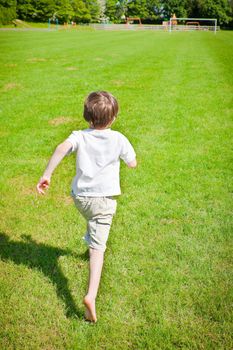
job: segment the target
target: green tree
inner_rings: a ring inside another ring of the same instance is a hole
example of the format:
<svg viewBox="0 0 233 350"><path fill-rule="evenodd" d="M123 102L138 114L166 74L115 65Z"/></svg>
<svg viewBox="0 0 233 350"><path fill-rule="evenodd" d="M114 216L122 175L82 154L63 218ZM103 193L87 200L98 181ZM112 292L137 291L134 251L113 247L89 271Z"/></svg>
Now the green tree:
<svg viewBox="0 0 233 350"><path fill-rule="evenodd" d="M217 18L219 24L225 24L229 23L232 19L232 11L233 13L232 4L232 0L161 0L161 4L163 5L166 16L170 17L174 12L177 17L184 17L205 18Z"/></svg>
<svg viewBox="0 0 233 350"><path fill-rule="evenodd" d="M161 4L159 0L147 0L146 5L147 3L148 18L151 22L156 21L159 19L163 19L164 17L164 8L162 4Z"/></svg>
<svg viewBox="0 0 233 350"><path fill-rule="evenodd" d="M113 0L106 0L106 4L105 15L109 20L114 22L117 23L121 22L122 18L124 18L126 13L127 7L127 0L117 0L119 1Z"/></svg>
<svg viewBox="0 0 233 350"><path fill-rule="evenodd" d="M16 0L0 0L0 23L3 24L7 24L11 22L12 20L16 18Z"/></svg>
<svg viewBox="0 0 233 350"><path fill-rule="evenodd" d="M56 16L56 12L57 10L56 5L54 0L34 0L33 3L36 10L35 14L34 15L34 20L39 21L46 21L50 18L52 18Z"/></svg>
<svg viewBox="0 0 233 350"><path fill-rule="evenodd" d="M105 16L111 21L115 22L117 20L116 15L116 1L114 0L106 0Z"/></svg>
<svg viewBox="0 0 233 350"><path fill-rule="evenodd" d="M126 14L127 14L127 17L134 17L147 18L149 14L147 4L147 0L133 0L128 2Z"/></svg>
<svg viewBox="0 0 233 350"><path fill-rule="evenodd" d="M23 20L42 21L47 21L47 20L55 15L57 8L56 9L56 4L54 0L18 0L17 3L17 17Z"/></svg>
<svg viewBox="0 0 233 350"><path fill-rule="evenodd" d="M99 8L99 18L101 22L106 20L105 12L106 4L106 0L98 0Z"/></svg>
<svg viewBox="0 0 233 350"><path fill-rule="evenodd" d="M199 11L200 17L211 18L217 18L220 25L224 24L228 24L232 19L232 8L230 4L230 1L226 0L197 0L197 7Z"/></svg>
<svg viewBox="0 0 233 350"><path fill-rule="evenodd" d="M91 22L99 22L100 20L100 6L97 0L85 0L85 4L88 9L90 13L91 18Z"/></svg>
<svg viewBox="0 0 233 350"><path fill-rule="evenodd" d="M164 15L168 18L169 18L175 13L177 17L187 17L188 15L188 10L190 1L188 0L165 0L161 1L161 3L162 7L163 5Z"/></svg>
<svg viewBox="0 0 233 350"><path fill-rule="evenodd" d="M74 16L74 11L71 4L69 0L56 0L56 4L57 8L56 17L60 20L58 21L65 22L69 22Z"/></svg>
<svg viewBox="0 0 233 350"><path fill-rule="evenodd" d="M32 0L17 0L17 16L19 19L26 20L30 20L34 17L36 12L36 7L35 9L34 4Z"/></svg>
<svg viewBox="0 0 233 350"><path fill-rule="evenodd" d="M74 14L72 18L72 20L78 23L87 23L91 21L91 16L90 12L85 3L81 0L72 0L71 3L73 10Z"/></svg>

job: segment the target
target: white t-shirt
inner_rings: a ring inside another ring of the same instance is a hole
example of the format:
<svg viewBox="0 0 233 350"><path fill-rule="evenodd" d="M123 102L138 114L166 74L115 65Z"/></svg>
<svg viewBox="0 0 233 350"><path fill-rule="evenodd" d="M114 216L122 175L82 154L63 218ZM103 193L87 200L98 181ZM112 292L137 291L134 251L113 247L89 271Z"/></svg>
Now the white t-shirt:
<svg viewBox="0 0 233 350"><path fill-rule="evenodd" d="M72 190L75 195L94 197L105 196L112 196L121 194L119 177L120 165L120 159L122 159L126 164L134 160L136 156L134 149L126 137L122 133L109 129L100 130L96 129L89 129L77 131L73 131L67 140L72 144L72 152L77 152L76 167L76 175L73 180L72 185Z"/></svg>

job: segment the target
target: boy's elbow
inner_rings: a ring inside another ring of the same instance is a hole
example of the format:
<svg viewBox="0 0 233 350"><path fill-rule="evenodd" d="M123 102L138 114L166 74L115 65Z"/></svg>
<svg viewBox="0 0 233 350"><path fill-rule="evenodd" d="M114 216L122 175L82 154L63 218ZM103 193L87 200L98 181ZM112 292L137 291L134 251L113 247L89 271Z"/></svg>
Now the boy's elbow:
<svg viewBox="0 0 233 350"><path fill-rule="evenodd" d="M127 164L129 168L136 168L137 164L137 160L135 158L134 160L128 163Z"/></svg>

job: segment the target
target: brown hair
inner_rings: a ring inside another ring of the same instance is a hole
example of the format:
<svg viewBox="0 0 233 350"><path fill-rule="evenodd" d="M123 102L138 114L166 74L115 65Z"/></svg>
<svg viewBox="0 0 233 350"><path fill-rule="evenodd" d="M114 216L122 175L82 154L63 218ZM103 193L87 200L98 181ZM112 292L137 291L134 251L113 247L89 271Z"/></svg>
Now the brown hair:
<svg viewBox="0 0 233 350"><path fill-rule="evenodd" d="M105 91L96 91L98 92L93 92L89 94L85 101L84 106L84 110L83 115L86 121L92 124L94 128L101 127L105 127L117 116L118 110L118 103L114 96L109 93Z"/></svg>

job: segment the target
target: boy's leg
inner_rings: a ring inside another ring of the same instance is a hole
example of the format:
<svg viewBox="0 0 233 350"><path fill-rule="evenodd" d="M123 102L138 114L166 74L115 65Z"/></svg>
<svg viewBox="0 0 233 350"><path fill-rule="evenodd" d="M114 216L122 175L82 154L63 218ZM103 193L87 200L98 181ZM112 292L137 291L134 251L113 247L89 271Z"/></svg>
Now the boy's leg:
<svg viewBox="0 0 233 350"><path fill-rule="evenodd" d="M95 322L97 321L95 305L95 301L97 294L99 286L101 275L104 257L104 252L102 251L90 248L89 250L90 254L89 277L89 285L87 294L84 299L84 304L86 307L86 311L85 315L86 319L90 321Z"/></svg>
<svg viewBox="0 0 233 350"><path fill-rule="evenodd" d="M85 239L89 247L90 258L89 273L89 284L88 291L84 299L84 304L86 307L86 311L85 315L87 320L94 322L98 321L97 320L95 306L95 302L99 286L101 276L104 257L104 252L106 248L106 244L111 226L112 218L116 210L116 200L105 197L87 198L78 198L77 202L77 206L81 213L87 219L87 232Z"/></svg>

